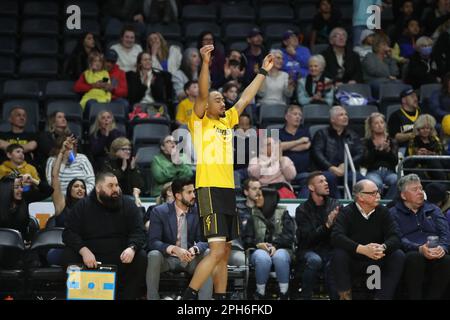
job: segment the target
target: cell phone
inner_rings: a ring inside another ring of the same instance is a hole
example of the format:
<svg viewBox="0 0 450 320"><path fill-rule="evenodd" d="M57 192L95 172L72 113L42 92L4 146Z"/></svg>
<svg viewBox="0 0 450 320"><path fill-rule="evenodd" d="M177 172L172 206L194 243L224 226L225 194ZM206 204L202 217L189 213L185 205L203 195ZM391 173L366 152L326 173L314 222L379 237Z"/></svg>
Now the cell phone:
<svg viewBox="0 0 450 320"><path fill-rule="evenodd" d="M110 79L106 77L105 76L102 80L103 83L107 83L109 80Z"/></svg>

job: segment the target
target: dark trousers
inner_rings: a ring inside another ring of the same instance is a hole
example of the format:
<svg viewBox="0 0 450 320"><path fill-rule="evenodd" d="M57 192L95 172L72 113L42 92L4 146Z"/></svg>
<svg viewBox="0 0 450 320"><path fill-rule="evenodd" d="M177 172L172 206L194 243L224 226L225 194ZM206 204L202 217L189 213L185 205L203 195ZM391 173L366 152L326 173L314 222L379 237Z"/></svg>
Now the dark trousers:
<svg viewBox="0 0 450 320"><path fill-rule="evenodd" d="M376 265L380 267L381 271L381 289L375 289L375 299L384 300L389 300L393 299L397 285L402 275L403 267L405 259L405 255L402 250L397 250L387 255L383 258L375 261L356 254L351 254L342 249L335 249L331 264L333 276L335 280L338 293L352 289L352 278L357 277L362 277L366 280L371 274L366 273L367 267L371 265Z"/></svg>
<svg viewBox="0 0 450 320"><path fill-rule="evenodd" d="M408 293L408 298L412 300L430 299L434 300L441 299L449 283L450 277L450 256L446 255L442 258L438 260L428 260L423 255L418 252L408 252L406 255L404 277Z"/></svg>
<svg viewBox="0 0 450 320"><path fill-rule="evenodd" d="M118 269L117 272L117 282L118 287L117 294L118 299L123 300L135 300L140 298L140 290L145 284L145 277L147 262L146 254L144 250L137 251L132 262L128 264L123 264L120 259L120 256L123 251L117 251L113 253L103 255L94 253L96 260L102 262L102 264L107 264L116 265ZM69 248L65 248L63 255L63 265L66 267L71 264L81 264L83 263L81 255Z"/></svg>

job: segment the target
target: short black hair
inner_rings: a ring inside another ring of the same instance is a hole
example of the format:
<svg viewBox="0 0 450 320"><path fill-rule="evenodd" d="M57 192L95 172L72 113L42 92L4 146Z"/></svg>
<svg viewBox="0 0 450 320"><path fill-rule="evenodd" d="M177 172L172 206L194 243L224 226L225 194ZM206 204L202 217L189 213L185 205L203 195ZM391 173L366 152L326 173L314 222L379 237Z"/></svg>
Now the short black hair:
<svg viewBox="0 0 450 320"><path fill-rule="evenodd" d="M134 33L136 37L136 30L134 26L132 25L125 25L122 29L120 34L120 38L122 38L124 36L125 32L130 31Z"/></svg>
<svg viewBox="0 0 450 320"><path fill-rule="evenodd" d="M321 171L314 171L310 173L307 179L307 186L311 185L314 178L316 178L318 176L323 175L323 172Z"/></svg>
<svg viewBox="0 0 450 320"><path fill-rule="evenodd" d="M95 179L95 183L96 185L104 181L108 177L116 177L116 175L114 173L105 171L104 172L100 172L96 175Z"/></svg>
<svg viewBox="0 0 450 320"><path fill-rule="evenodd" d="M190 86L199 82L196 80L189 80L184 86L183 88L185 92L188 90L189 90Z"/></svg>
<svg viewBox="0 0 450 320"><path fill-rule="evenodd" d="M233 81L230 81L226 83L223 87L222 92L224 93L228 91L232 88L235 87L238 91L239 89L239 88L237 84Z"/></svg>
<svg viewBox="0 0 450 320"><path fill-rule="evenodd" d="M6 149L6 153L10 153L14 151L15 150L20 148L20 149L24 150L24 147L22 145L15 143L14 144L10 144Z"/></svg>
<svg viewBox="0 0 450 320"><path fill-rule="evenodd" d="M183 188L188 185L194 184L194 181L191 179L181 179L177 178L172 181L171 187L173 195L175 196L175 194L184 192L183 191Z"/></svg>

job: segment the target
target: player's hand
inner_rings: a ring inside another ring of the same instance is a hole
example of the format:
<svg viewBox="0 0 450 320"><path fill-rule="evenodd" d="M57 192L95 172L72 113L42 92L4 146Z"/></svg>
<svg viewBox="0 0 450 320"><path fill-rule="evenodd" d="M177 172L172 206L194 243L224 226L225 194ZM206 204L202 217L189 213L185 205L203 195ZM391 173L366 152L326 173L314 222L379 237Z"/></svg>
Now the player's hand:
<svg viewBox="0 0 450 320"><path fill-rule="evenodd" d="M214 46L212 45L206 45L201 48L200 49L200 55L201 53L203 63L205 63L209 65L211 58L212 51L214 50Z"/></svg>

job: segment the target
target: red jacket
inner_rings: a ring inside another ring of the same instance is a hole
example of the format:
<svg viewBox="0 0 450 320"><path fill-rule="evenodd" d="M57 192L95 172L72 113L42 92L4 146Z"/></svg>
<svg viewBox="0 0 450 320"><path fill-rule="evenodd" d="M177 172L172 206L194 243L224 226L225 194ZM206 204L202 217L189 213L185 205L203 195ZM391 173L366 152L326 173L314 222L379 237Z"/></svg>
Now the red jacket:
<svg viewBox="0 0 450 320"><path fill-rule="evenodd" d="M128 88L127 83L126 76L125 72L121 70L116 63L113 68L109 73L112 82L115 87L112 92L112 100L119 98L126 98L128 95ZM76 82L74 86L74 91L77 93L83 94L87 92L92 89L92 85L87 83L84 76L84 73L82 73L79 78Z"/></svg>

